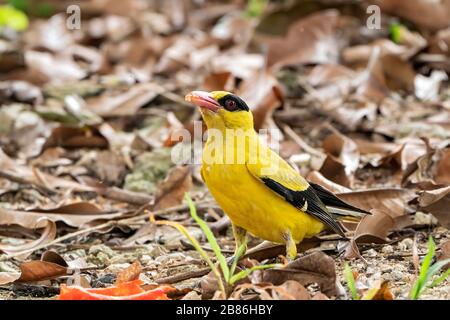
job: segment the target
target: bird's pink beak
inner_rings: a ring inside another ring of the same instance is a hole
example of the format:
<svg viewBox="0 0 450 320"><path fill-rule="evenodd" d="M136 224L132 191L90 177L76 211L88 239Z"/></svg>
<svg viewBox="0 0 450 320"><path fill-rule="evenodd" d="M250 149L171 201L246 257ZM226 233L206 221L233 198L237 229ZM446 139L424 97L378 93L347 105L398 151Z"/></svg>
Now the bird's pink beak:
<svg viewBox="0 0 450 320"><path fill-rule="evenodd" d="M200 107L203 108L216 112L221 108L220 104L212 97L210 93L202 91L193 91L191 92L185 96L185 100L189 102L191 102Z"/></svg>

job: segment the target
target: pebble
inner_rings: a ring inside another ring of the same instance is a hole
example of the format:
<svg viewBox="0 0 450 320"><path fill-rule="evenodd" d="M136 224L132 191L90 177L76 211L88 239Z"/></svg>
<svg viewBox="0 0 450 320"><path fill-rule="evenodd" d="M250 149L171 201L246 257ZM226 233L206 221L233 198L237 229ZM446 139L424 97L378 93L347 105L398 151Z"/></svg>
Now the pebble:
<svg viewBox="0 0 450 320"><path fill-rule="evenodd" d="M399 281L403 279L404 277L404 276L403 272L397 270L393 270L390 274L390 276L393 282L394 281Z"/></svg>
<svg viewBox="0 0 450 320"><path fill-rule="evenodd" d="M375 257L379 254L373 249L370 249L366 251L365 254L366 256L371 257Z"/></svg>
<svg viewBox="0 0 450 320"><path fill-rule="evenodd" d="M402 251L406 251L412 249L413 245L413 240L409 238L405 238L405 239L401 241L398 245L400 250Z"/></svg>
<svg viewBox="0 0 450 320"><path fill-rule="evenodd" d="M393 247L391 245L387 245L385 246L381 249L381 251L382 253L387 254L392 254L394 251Z"/></svg>
<svg viewBox="0 0 450 320"><path fill-rule="evenodd" d="M433 215L424 213L425 212L417 211L414 217L414 223L420 225L426 225L437 224L438 221L437 220Z"/></svg>

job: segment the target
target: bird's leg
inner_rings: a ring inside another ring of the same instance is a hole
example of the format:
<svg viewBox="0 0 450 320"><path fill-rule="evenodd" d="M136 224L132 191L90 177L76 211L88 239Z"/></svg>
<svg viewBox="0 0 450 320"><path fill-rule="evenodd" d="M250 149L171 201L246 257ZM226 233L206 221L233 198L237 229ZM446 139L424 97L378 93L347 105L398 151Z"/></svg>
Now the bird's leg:
<svg viewBox="0 0 450 320"><path fill-rule="evenodd" d="M245 253L247 249L247 242L248 238L247 237L247 231L244 229L232 223L232 227L233 233L235 240L235 251L232 257L230 258L229 262L230 266L236 258L237 259L238 252L242 245L243 247L244 245L244 251L240 253L241 255Z"/></svg>
<svg viewBox="0 0 450 320"><path fill-rule="evenodd" d="M283 234L284 241L285 239L286 251L286 255L289 262L294 261L297 255L297 247L295 242L294 239L293 239L290 231L288 231Z"/></svg>

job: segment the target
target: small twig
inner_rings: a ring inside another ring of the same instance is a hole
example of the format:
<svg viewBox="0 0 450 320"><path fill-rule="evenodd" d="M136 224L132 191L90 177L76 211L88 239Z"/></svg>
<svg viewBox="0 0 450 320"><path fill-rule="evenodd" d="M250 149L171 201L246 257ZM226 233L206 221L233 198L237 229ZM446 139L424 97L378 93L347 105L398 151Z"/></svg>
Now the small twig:
<svg viewBox="0 0 450 320"><path fill-rule="evenodd" d="M212 270L208 267L197 270L186 272L187 273L178 274L171 276L166 277L155 280L156 283L161 284L172 284L176 283L193 278L198 278L203 276L209 273Z"/></svg>

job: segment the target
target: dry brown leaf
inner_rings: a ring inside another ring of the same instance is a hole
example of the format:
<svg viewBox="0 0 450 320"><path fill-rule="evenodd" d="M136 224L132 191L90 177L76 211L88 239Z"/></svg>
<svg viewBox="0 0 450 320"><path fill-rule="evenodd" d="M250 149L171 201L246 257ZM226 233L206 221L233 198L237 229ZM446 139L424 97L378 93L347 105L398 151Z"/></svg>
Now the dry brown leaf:
<svg viewBox="0 0 450 320"><path fill-rule="evenodd" d="M336 133L332 133L325 138L322 145L324 150L328 155L321 167L320 172L322 174L327 178L337 183L348 187L352 187L355 172L358 167L360 155L356 143L349 138L341 134Z"/></svg>
<svg viewBox="0 0 450 320"><path fill-rule="evenodd" d="M395 297L389 288L389 281L384 281L378 280L373 287L368 290L367 291L365 295L362 299L364 300L368 299L369 300L394 300Z"/></svg>
<svg viewBox="0 0 450 320"><path fill-rule="evenodd" d="M421 185L423 188L427 183L433 188L438 188L450 184L450 149L448 141L444 141L435 147L431 145L429 141L425 139L426 148L427 148L426 152L408 165L404 171L402 182L403 185Z"/></svg>
<svg viewBox="0 0 450 320"><path fill-rule="evenodd" d="M254 73L251 77L245 79L239 88L238 93L246 102L253 113L255 130L258 130L263 127L266 121L272 114L274 110L282 105L283 101L283 94L279 82L268 70Z"/></svg>
<svg viewBox="0 0 450 320"><path fill-rule="evenodd" d="M47 222L47 225L44 227L40 237L38 239L28 242L24 244L15 246L11 245L6 245L0 244L0 250L7 254L17 254L23 251L28 251L34 248L44 244L50 242L56 238L57 230L56 223L44 217L39 218ZM21 259L24 259L32 253L31 251L28 253L20 256ZM37 223L41 222L38 219Z"/></svg>
<svg viewBox="0 0 450 320"><path fill-rule="evenodd" d="M308 174L307 179L309 181L320 185L324 187L330 191L334 193L344 193L351 192L352 190L327 179L321 173L317 171L313 171Z"/></svg>
<svg viewBox="0 0 450 320"><path fill-rule="evenodd" d="M15 281L18 282L34 282L56 278L67 274L67 267L61 266L57 264L49 262L41 261L33 261L25 262L20 265L21 273L21 277Z"/></svg>
<svg viewBox="0 0 450 320"><path fill-rule="evenodd" d="M84 128L63 125L53 129L51 135L47 139L43 147L43 150L54 147L75 148L87 147L92 148L104 148L108 147L108 142L100 133L97 128L93 127L82 127Z"/></svg>
<svg viewBox="0 0 450 320"><path fill-rule="evenodd" d="M230 72L225 71L225 72L216 73L212 73L205 77L202 87L204 90L209 91L223 90L231 92L234 91L235 85L235 79Z"/></svg>
<svg viewBox="0 0 450 320"><path fill-rule="evenodd" d="M442 188L428 191L423 191L419 196L418 201L420 208L424 211L433 214L442 226L449 228L450 226L450 214L449 210L450 206L450 186Z"/></svg>
<svg viewBox="0 0 450 320"><path fill-rule="evenodd" d="M371 210L371 215L367 215L362 218L357 227L354 233L354 240L358 243L385 243L389 240L387 237L390 232L394 227L395 221L390 215L382 211L377 209Z"/></svg>
<svg viewBox="0 0 450 320"><path fill-rule="evenodd" d="M76 227L80 227L94 221L108 220L121 217L123 216L124 212L111 212L111 213L103 211L93 204L86 202L79 202L51 209L34 209L34 211L23 211L6 209L0 208L0 224L5 225L19 225L29 229L43 228L47 226L47 219L54 222L61 221L70 226Z"/></svg>
<svg viewBox="0 0 450 320"><path fill-rule="evenodd" d="M20 272L10 272L0 271L0 285L3 285L15 282L16 280L20 278L21 274Z"/></svg>
<svg viewBox="0 0 450 320"><path fill-rule="evenodd" d="M106 117L123 116L134 116L138 110L152 101L160 93L161 89L160 87L150 83L144 83L135 85L127 89L126 91L113 95L109 92L105 92L102 96L91 98L86 101L87 107L98 115Z"/></svg>
<svg viewBox="0 0 450 320"><path fill-rule="evenodd" d="M152 210L161 210L181 204L183 200L185 193L189 191L192 185L192 175L190 167L185 166L174 168L169 172L165 180L161 182L159 186L155 195L155 203Z"/></svg>
<svg viewBox="0 0 450 320"><path fill-rule="evenodd" d="M138 279L142 271L142 267L140 263L136 260L129 266L125 269L117 273L116 284L117 284L134 280Z"/></svg>
<svg viewBox="0 0 450 320"><path fill-rule="evenodd" d="M441 250L439 254L438 255L438 261L449 259L450 259L450 240L447 240L439 246ZM443 267L443 270L450 268L450 263L447 264L447 265Z"/></svg>
<svg viewBox="0 0 450 320"><path fill-rule="evenodd" d="M320 292L317 293L313 296L311 300L330 300L326 295Z"/></svg>
<svg viewBox="0 0 450 320"><path fill-rule="evenodd" d="M357 191L353 191L346 193L338 193L337 196L350 204L367 211L374 209L380 210L395 218L402 216L407 212L407 203L416 197L414 192L406 189L394 188L381 188L379 189L372 189Z"/></svg>
<svg viewBox="0 0 450 320"><path fill-rule="evenodd" d="M309 293L307 289L302 285L298 282L293 280L289 280L279 286L275 286L271 287L272 294L273 300L310 300L311 298Z"/></svg>
<svg viewBox="0 0 450 320"><path fill-rule="evenodd" d="M450 25L450 1L446 0L440 1L418 0L403 1L401 0L376 0L375 4L379 5L383 13L384 12L407 19L415 23L420 27L435 31L446 28Z"/></svg>
<svg viewBox="0 0 450 320"><path fill-rule="evenodd" d="M343 37L336 34L343 29L343 27L349 24L349 20L341 16L337 10L328 10L315 13L308 16L291 25L285 37L271 39L267 40L268 48L268 65L274 67L279 67L303 63L314 63L318 64L323 63L334 63L338 61L339 49L344 45L346 41Z"/></svg>
<svg viewBox="0 0 450 320"><path fill-rule="evenodd" d="M280 285L289 280L294 280L305 286L316 282L320 287L322 292L328 296L333 296L336 292L335 282L336 280L336 276L334 260L322 252L313 252L314 253L301 257L290 263L285 267L281 269L269 269L261 271L261 280L276 285Z"/></svg>

